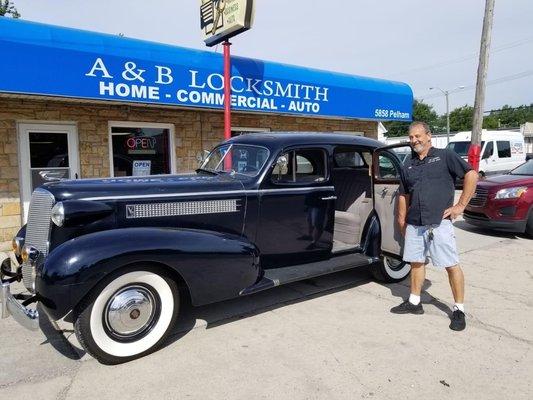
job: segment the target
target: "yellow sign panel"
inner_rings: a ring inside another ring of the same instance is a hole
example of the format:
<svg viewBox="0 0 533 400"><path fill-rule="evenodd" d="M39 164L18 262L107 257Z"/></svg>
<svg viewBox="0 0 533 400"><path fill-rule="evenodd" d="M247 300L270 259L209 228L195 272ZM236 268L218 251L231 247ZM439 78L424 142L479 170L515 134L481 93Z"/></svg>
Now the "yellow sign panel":
<svg viewBox="0 0 533 400"><path fill-rule="evenodd" d="M254 16L254 0L200 0L200 7L201 27L204 41L207 46L213 46L251 28Z"/></svg>

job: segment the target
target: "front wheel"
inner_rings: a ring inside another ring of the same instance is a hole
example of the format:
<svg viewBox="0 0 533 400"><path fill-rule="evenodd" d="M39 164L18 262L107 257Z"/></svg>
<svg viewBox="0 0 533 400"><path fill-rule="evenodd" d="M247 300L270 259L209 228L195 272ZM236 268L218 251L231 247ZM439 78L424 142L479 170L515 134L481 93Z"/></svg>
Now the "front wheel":
<svg viewBox="0 0 533 400"><path fill-rule="evenodd" d="M409 274L411 270L411 265L403 261L392 258L388 256L382 256L382 260L379 262L371 266L371 271L375 279L379 281L388 282L397 282L401 281L406 278Z"/></svg>
<svg viewBox="0 0 533 400"><path fill-rule="evenodd" d="M105 364L116 364L132 360L154 351L164 340L175 322L179 308L179 295L176 283L172 280L157 273L150 269L131 269L124 272L115 274L96 287L77 309L74 327L77 338L86 351L99 361Z"/></svg>
<svg viewBox="0 0 533 400"><path fill-rule="evenodd" d="M525 232L529 237L533 238L533 209L531 210L530 210L526 225Z"/></svg>

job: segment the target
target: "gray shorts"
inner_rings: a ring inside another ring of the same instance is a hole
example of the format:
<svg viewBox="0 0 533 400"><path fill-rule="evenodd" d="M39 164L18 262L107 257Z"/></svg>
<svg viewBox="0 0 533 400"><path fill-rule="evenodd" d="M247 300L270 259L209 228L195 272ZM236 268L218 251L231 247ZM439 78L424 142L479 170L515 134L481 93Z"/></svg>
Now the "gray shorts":
<svg viewBox="0 0 533 400"><path fill-rule="evenodd" d="M405 239L403 258L405 262L429 263L430 258L432 264L436 267L443 268L455 266L459 263L459 258L456 243L453 225L450 220L445 219L438 225L421 226L407 225ZM433 238L431 241L429 236L430 228L433 232Z"/></svg>

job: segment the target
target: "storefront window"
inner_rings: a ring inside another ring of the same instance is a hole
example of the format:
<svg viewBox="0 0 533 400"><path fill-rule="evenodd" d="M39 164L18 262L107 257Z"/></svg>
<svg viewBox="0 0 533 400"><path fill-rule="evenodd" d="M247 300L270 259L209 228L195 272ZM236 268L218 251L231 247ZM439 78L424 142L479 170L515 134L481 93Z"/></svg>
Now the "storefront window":
<svg viewBox="0 0 533 400"><path fill-rule="evenodd" d="M142 176L164 174L169 174L171 171L171 159L169 142L170 140L170 130L162 128L126 127L112 127L111 131L113 158L113 169L115 177L124 176Z"/></svg>

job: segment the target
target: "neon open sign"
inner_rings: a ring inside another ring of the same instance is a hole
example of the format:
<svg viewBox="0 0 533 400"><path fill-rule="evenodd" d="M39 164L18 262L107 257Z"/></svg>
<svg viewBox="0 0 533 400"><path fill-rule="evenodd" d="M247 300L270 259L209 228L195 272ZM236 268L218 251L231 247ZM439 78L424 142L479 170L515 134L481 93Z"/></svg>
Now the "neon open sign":
<svg viewBox="0 0 533 400"><path fill-rule="evenodd" d="M127 145L129 149L133 150L144 149L155 149L156 143L156 139L152 137L136 137L134 138L128 138L126 144Z"/></svg>

